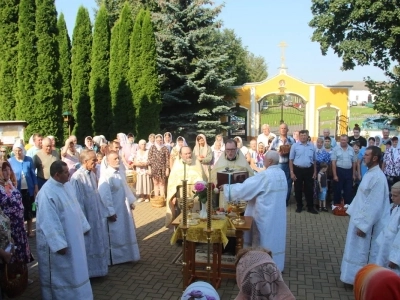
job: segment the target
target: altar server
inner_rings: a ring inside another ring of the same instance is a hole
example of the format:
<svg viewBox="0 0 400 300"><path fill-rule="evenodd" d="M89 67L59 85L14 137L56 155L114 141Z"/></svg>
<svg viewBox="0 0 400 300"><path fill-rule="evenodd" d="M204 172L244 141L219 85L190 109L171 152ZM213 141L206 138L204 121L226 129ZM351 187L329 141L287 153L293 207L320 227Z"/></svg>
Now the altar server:
<svg viewBox="0 0 400 300"><path fill-rule="evenodd" d="M77 196L78 201L86 218L91 226L91 230L84 236L86 249L89 273L89 277L99 277L107 275L108 271L108 245L106 237L106 224L105 207L101 201L97 186L97 178L95 172L97 159L95 151L85 149L80 152L80 159L81 167L72 176L70 180L71 184L74 188Z"/></svg>
<svg viewBox="0 0 400 300"><path fill-rule="evenodd" d="M391 191L392 199L393 203L390 212L390 217L389 221L387 225L377 238L377 242L379 246L379 249L377 257L376 264L386 268L390 268L400 276L400 268L399 270L400 262L400 229L399 231L400 223L400 182L397 182L392 186Z"/></svg>
<svg viewBox="0 0 400 300"><path fill-rule="evenodd" d="M68 182L69 174L68 168L65 162L59 161L54 161L50 167L50 179L44 184L37 197L36 237L39 274L41 285L42 299L93 299L92 289L90 284L87 263L85 248L84 233L89 231L90 227L79 205L72 187Z"/></svg>
<svg viewBox="0 0 400 300"><path fill-rule="evenodd" d="M390 209L389 192L386 178L379 166L379 162L381 161L382 153L380 148L376 146L371 146L366 149L364 157L364 161L368 167L368 171L364 176L360 184L355 197L347 210L347 214L351 216L348 228L344 252L341 267L341 281L352 286L356 275L361 268L369 263L375 263L379 247L376 241L378 236L385 226L389 218Z"/></svg>
<svg viewBox="0 0 400 300"><path fill-rule="evenodd" d="M131 210L135 208L134 203L136 199L126 182L125 176L121 176L119 171L120 163L118 152L112 151L107 156L108 165L104 172L102 170L99 182L99 192L103 202L107 208L106 214L108 221L107 227L109 244L108 264L111 265L127 262L138 261L140 257L133 218Z"/></svg>
<svg viewBox="0 0 400 300"><path fill-rule="evenodd" d="M278 165L279 161L279 155L277 151L270 150L266 154L264 160L265 171L259 173L254 176L247 179L241 184L224 185L222 188L225 198L234 201L242 200L248 202L244 216L252 216L254 220L252 228L250 232L245 232L244 239L245 247L263 247L271 250L273 259L281 272L284 270L286 234L286 202L281 200L287 199L286 198L288 188L285 174Z"/></svg>

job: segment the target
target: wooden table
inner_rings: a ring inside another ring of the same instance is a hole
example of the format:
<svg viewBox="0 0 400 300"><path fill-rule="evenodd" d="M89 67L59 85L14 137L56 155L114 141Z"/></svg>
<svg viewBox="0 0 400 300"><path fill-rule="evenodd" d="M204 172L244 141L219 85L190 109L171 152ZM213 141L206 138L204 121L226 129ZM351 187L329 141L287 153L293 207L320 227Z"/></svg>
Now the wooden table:
<svg viewBox="0 0 400 300"><path fill-rule="evenodd" d="M187 265L186 263L187 270L183 270L184 279L184 286L186 287L196 280L200 279L207 280L208 278L208 271L206 270L207 264L206 262L196 262L196 243L207 243L207 241L192 241L187 238L186 247L181 251L186 251ZM236 269L234 264L223 264L221 261L223 244L221 243L213 243L211 252L212 256L212 261L210 274L211 284L217 289L220 285L222 278L236 278ZM236 239L236 245L235 249L236 255L243 247L243 237L244 231L247 231L251 229L253 218L249 216L242 217L246 222L242 225L236 225L234 230ZM171 224L175 226L176 230L181 230L179 227L182 217L180 214ZM189 274L186 276L184 274Z"/></svg>

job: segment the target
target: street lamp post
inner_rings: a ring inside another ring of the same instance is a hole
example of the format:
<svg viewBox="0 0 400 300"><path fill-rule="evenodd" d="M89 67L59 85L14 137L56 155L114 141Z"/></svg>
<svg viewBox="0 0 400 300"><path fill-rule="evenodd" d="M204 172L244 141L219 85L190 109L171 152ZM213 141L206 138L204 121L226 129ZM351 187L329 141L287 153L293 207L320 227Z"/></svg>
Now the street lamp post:
<svg viewBox="0 0 400 300"><path fill-rule="evenodd" d="M68 111L66 111L62 113L64 121L65 122L68 124L69 137L71 134L71 126L72 114Z"/></svg>
<svg viewBox="0 0 400 300"><path fill-rule="evenodd" d="M286 87L282 86L280 87L279 88L279 94L281 98L281 117L280 124L284 123L283 116L283 108L284 100L285 92L285 88Z"/></svg>

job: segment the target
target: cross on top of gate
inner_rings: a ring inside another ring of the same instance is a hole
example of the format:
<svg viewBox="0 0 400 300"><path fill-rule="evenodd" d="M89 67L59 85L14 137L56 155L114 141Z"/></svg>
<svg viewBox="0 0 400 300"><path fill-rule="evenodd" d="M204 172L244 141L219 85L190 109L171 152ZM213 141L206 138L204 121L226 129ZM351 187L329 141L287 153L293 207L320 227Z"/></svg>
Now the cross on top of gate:
<svg viewBox="0 0 400 300"><path fill-rule="evenodd" d="M285 48L289 47L287 46L289 45L285 42L283 41L281 42L280 42L278 46L279 46L280 49L281 47L281 65L280 69L286 69L285 62Z"/></svg>

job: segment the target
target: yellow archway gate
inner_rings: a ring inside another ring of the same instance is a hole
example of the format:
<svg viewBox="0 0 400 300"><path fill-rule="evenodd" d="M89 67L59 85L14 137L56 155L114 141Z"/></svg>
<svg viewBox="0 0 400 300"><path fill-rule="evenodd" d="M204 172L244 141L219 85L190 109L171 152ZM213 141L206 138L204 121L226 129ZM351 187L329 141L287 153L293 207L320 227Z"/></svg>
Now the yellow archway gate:
<svg viewBox="0 0 400 300"><path fill-rule="evenodd" d="M235 89L238 93L236 103L242 107L248 109L248 120L246 120L247 140L257 136L260 132L261 122L271 123L270 125L273 132L277 130L282 117L284 122L289 124L291 131L298 129L308 129L313 140L319 136L323 128L331 128L331 134L339 135L347 133L349 114L348 91L348 87L332 86L324 86L323 84L307 83L300 80L287 74L285 66L282 66L278 75L260 82L252 83L247 83L241 86L236 86ZM281 109L280 113L270 114L270 118L260 120L262 115L268 115L264 111L272 108L276 110ZM300 112L296 115L295 110L302 111L303 116L302 118ZM320 116L327 120L322 122ZM294 124L296 120L300 120L298 124ZM269 99L273 98L273 104Z"/></svg>

